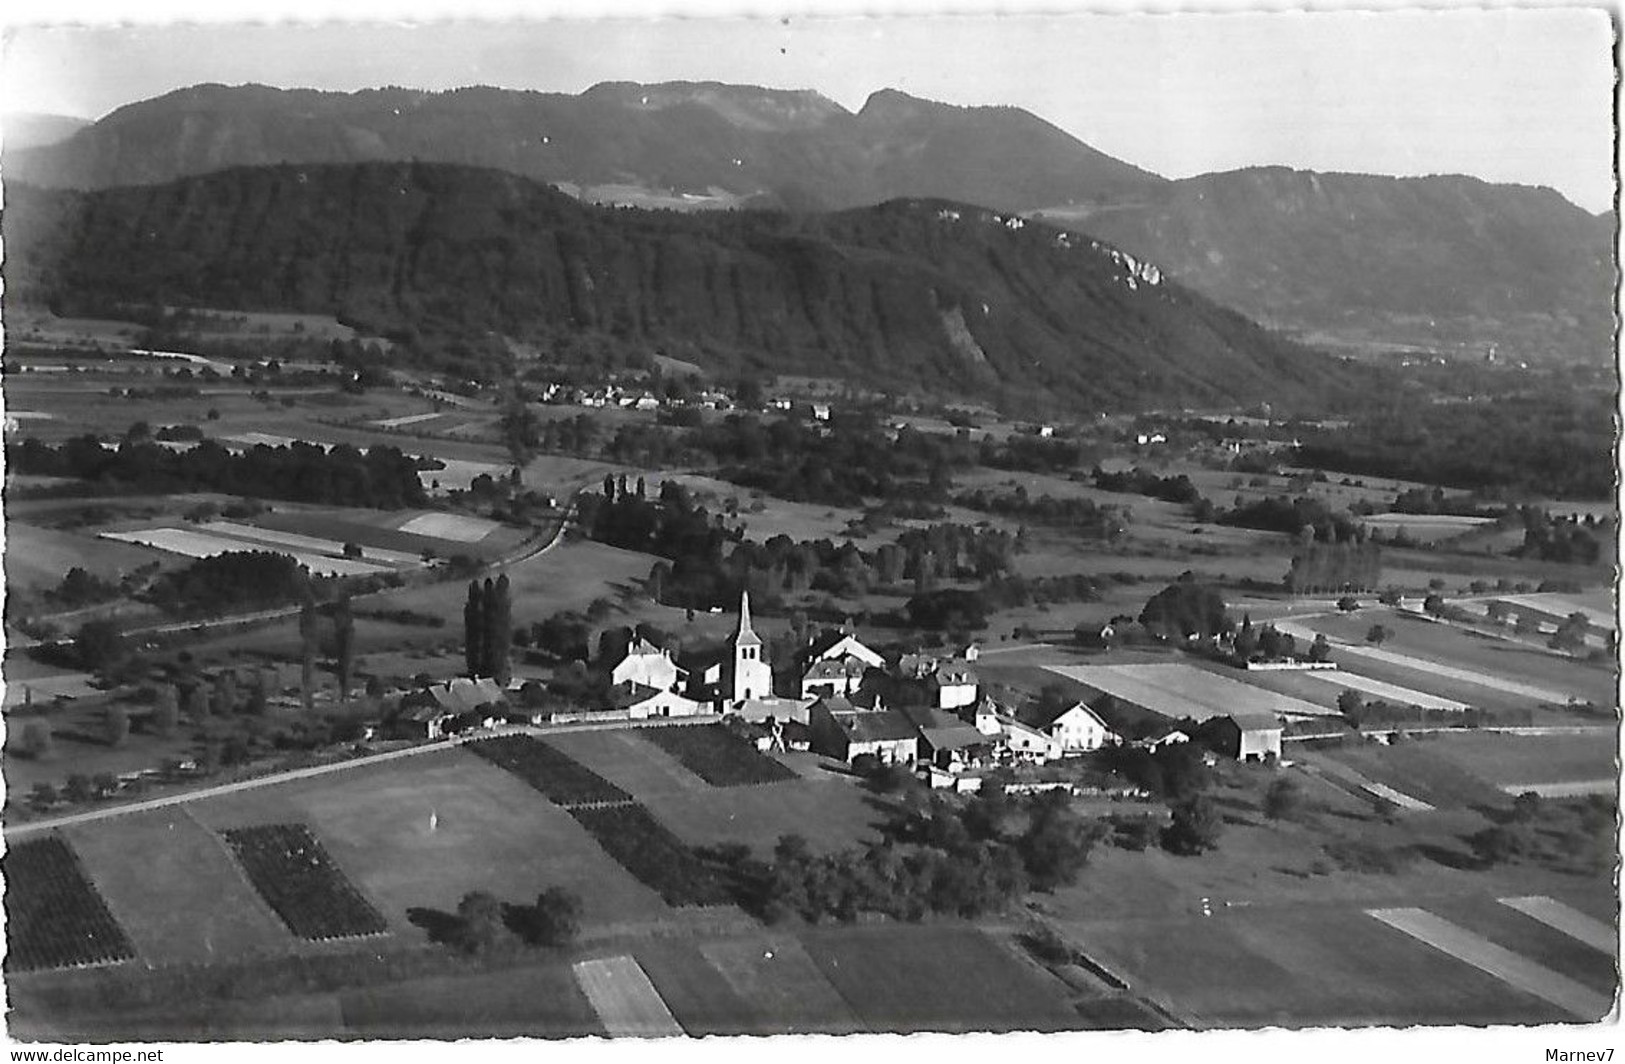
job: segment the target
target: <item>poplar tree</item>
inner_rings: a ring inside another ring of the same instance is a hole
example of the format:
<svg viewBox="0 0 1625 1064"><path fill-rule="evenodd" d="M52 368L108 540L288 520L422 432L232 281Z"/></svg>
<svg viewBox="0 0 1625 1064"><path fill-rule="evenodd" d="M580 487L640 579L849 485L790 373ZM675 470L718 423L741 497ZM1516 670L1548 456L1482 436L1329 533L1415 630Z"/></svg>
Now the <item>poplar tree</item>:
<svg viewBox="0 0 1625 1064"><path fill-rule="evenodd" d="M478 579L470 582L467 600L464 611L465 645L465 665L470 678L477 678L480 674L484 659L484 614L482 589Z"/></svg>

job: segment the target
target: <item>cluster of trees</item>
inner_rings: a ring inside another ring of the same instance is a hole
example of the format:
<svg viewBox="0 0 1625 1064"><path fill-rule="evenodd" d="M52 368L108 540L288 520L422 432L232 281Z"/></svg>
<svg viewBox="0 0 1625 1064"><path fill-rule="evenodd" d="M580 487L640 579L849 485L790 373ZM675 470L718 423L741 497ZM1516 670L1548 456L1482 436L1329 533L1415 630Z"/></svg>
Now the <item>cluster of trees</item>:
<svg viewBox="0 0 1625 1064"><path fill-rule="evenodd" d="M1178 504L1196 504L1201 498L1200 492L1186 474L1169 477L1160 477L1149 471L1137 467L1124 472L1110 473L1096 466L1091 475L1095 486L1106 491L1142 495Z"/></svg>
<svg viewBox="0 0 1625 1064"><path fill-rule="evenodd" d="M1431 489L1417 487L1400 491L1389 509L1394 513L1424 515L1448 515L1478 517L1500 517L1505 511L1503 507L1484 506L1472 495L1447 495L1443 488L1435 487Z"/></svg>
<svg viewBox="0 0 1625 1064"><path fill-rule="evenodd" d="M112 450L103 447L98 437L84 434L54 447L34 437L6 445L6 461L14 472L81 479L143 492L170 494L205 491L315 503L392 509L422 506L426 501L416 462L393 447L378 445L363 451L348 445L322 446L298 441L281 447L258 445L237 454L208 439L186 451L172 451L153 442L124 442Z"/></svg>
<svg viewBox="0 0 1625 1064"><path fill-rule="evenodd" d="M120 583L106 580L78 566L69 569L57 586L44 592L45 600L66 611L113 600L124 593Z"/></svg>
<svg viewBox="0 0 1625 1064"><path fill-rule="evenodd" d="M1159 591L1147 602L1138 619L1141 625L1153 634L1169 639L1187 640L1193 637L1203 640L1232 631L1233 625L1222 597L1216 589L1187 572L1174 583Z"/></svg>
<svg viewBox="0 0 1625 1064"><path fill-rule="evenodd" d="M817 855L799 835L781 837L769 862L757 861L744 846L723 848L717 855L730 872L741 905L772 923L794 916L814 923L830 919L849 922L866 912L912 921L933 913L971 918L1004 910L1031 891L1049 891L1076 882L1105 829L1101 823L1076 814L1065 791L1024 798L1007 797L1001 788L991 786L964 805L939 797L913 804L882 828L882 839L865 847Z"/></svg>
<svg viewBox="0 0 1625 1064"><path fill-rule="evenodd" d="M1247 615L1233 637L1232 649L1235 660L1239 662L1254 660L1275 661L1299 658L1297 639L1269 624L1255 628ZM1316 662L1329 660L1331 651L1329 642L1323 633L1317 633L1305 656L1307 660Z"/></svg>
<svg viewBox="0 0 1625 1064"><path fill-rule="evenodd" d="M1524 527L1524 541L1515 552L1519 557L1574 564L1593 565L1602 557L1603 544L1613 539L1612 522L1606 519L1599 522L1589 516L1583 521L1551 517L1546 511L1524 506L1518 513Z"/></svg>
<svg viewBox="0 0 1625 1064"><path fill-rule="evenodd" d="M470 581L464 612L465 664L470 678L491 677L505 687L511 678L511 654L513 643L513 630L510 581L505 573L494 580Z"/></svg>
<svg viewBox="0 0 1625 1064"><path fill-rule="evenodd" d="M942 501L952 487L951 470L972 465L978 453L968 440L904 428L891 437L869 411L837 411L832 417L827 435L799 419L783 418L764 421L752 415L735 415L687 433L684 440L722 466L725 479L794 501L856 508L867 498L912 498Z"/></svg>
<svg viewBox="0 0 1625 1064"><path fill-rule="evenodd" d="M1298 535L1306 528L1311 529L1315 540L1321 542L1343 542L1365 539L1364 526L1352 515L1345 511L1334 510L1323 499L1309 495L1279 496L1261 498L1249 502L1238 497L1236 506L1232 510L1215 513L1215 521L1223 525Z"/></svg>
<svg viewBox="0 0 1625 1064"><path fill-rule="evenodd" d="M1163 848L1175 854L1191 856L1216 848L1223 828L1222 816L1208 793L1213 781L1212 773L1204 761L1202 747L1195 738L1189 742L1166 744L1153 751L1137 746L1122 746L1107 749L1106 767L1167 803L1171 816L1170 823L1162 830L1160 841ZM1181 728L1195 737L1203 731L1192 722L1182 721Z"/></svg>
<svg viewBox="0 0 1625 1064"><path fill-rule="evenodd" d="M951 499L956 506L1046 524L1065 525L1087 538L1106 540L1115 539L1125 531L1127 517L1121 507L1102 506L1084 498L1056 498L1046 494L1031 498L1024 486L1017 486L1013 491L1002 493L986 488L958 494Z"/></svg>
<svg viewBox="0 0 1625 1064"><path fill-rule="evenodd" d="M1442 408L1422 399L1396 397L1379 411L1357 419L1345 428L1317 430L1297 450L1296 463L1346 473L1398 478L1465 489L1487 496L1521 493L1560 498L1607 499L1614 495L1614 401L1610 391L1554 387L1529 394L1499 396Z"/></svg>
<svg viewBox="0 0 1625 1064"><path fill-rule="evenodd" d="M1382 550L1381 545L1363 536L1327 541L1303 533L1283 581L1288 591L1294 594L1323 593L1347 591L1368 591L1377 587L1381 580L1382 568Z"/></svg>
<svg viewBox="0 0 1625 1064"><path fill-rule="evenodd" d="M217 613L224 610L261 609L298 602L310 591L315 580L303 566L289 555L265 551L230 551L211 557L197 559L183 568L165 573L152 583L146 593L147 599L167 613L185 615Z"/></svg>
<svg viewBox="0 0 1625 1064"><path fill-rule="evenodd" d="M433 922L432 937L474 957L487 954L512 933L527 945L562 948L574 943L580 928L581 900L575 893L560 887L549 887L539 893L533 905L510 905L483 891L469 892L460 900L455 913ZM413 914L422 919L424 914L419 910Z"/></svg>
<svg viewBox="0 0 1625 1064"><path fill-rule="evenodd" d="M828 540L798 542L780 534L763 543L744 541L738 532L729 532L676 481L663 482L658 500L648 498L641 481L633 486L606 477L605 494L582 497L581 515L593 539L671 559L653 566L646 586L651 595L663 603L691 608L708 608L734 602L744 588L770 609L784 596L819 590L840 594L862 594L876 588L893 588L912 580L916 595L933 593L941 582L965 579L989 580L1010 571L1017 540L1007 532L948 523L904 530L895 542L866 552L849 542L838 545Z"/></svg>

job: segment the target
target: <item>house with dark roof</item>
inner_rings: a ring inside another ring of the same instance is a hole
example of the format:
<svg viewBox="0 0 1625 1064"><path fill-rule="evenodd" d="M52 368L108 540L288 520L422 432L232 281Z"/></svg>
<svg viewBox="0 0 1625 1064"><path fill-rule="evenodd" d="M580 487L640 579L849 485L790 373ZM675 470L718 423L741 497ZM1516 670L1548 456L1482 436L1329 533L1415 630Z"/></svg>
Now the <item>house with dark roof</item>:
<svg viewBox="0 0 1625 1064"><path fill-rule="evenodd" d="M813 752L851 764L859 755L870 754L887 764L914 765L919 753L919 730L909 718L898 711L887 709L876 699L873 708L865 709L842 696L817 699L809 708L808 724Z"/></svg>
<svg viewBox="0 0 1625 1064"><path fill-rule="evenodd" d="M932 707L910 706L898 710L917 727L919 735L919 760L945 769L958 770L992 763L996 740L954 715Z"/></svg>

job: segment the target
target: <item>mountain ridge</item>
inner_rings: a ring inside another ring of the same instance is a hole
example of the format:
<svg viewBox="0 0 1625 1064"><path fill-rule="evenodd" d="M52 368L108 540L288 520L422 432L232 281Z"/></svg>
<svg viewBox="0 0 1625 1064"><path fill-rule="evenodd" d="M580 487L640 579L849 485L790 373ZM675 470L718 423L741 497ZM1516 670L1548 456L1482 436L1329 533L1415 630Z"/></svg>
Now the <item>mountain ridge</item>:
<svg viewBox="0 0 1625 1064"><path fill-rule="evenodd" d="M812 91L698 82L603 82L575 95L474 86L437 92L392 87L348 93L205 84L123 107L57 145L6 153L7 178L45 185L90 188L157 183L241 165L350 163L415 159L494 168L556 185L584 201L691 210L745 208L833 211L907 197L932 197L1027 214L1110 242L1164 267L1174 277L1272 327L1361 355L1410 350L1546 363L1612 361L1614 215L1585 212L1554 191L1489 183L1466 176L1393 177L1258 167L1170 180L1098 151L1037 115L1009 106L958 106L879 88L856 113Z"/></svg>
<svg viewBox="0 0 1625 1064"><path fill-rule="evenodd" d="M905 199L834 213L741 212L686 214L588 206L546 185L494 170L416 163L241 168L165 184L86 193L18 187L6 217L8 298L52 302L97 299L102 310L118 303L331 313L376 332L499 333L546 347L600 341L671 354L717 371L820 372L871 385L985 395L996 390L1100 409L1128 409L1154 402L1313 404L1361 379L1358 368L1272 336L1240 315L1164 279L1156 269L1114 248L1007 214L935 199Z"/></svg>

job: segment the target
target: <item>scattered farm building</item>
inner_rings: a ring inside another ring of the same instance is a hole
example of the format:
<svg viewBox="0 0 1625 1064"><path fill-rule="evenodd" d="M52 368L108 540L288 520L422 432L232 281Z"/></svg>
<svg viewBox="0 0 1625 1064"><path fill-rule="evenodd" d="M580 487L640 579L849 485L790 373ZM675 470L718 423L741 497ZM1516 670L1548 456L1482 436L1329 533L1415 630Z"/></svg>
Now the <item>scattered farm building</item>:
<svg viewBox="0 0 1625 1064"><path fill-rule="evenodd" d="M1280 757L1283 728L1278 718L1266 713L1238 713L1213 719L1210 726L1213 742L1220 751L1240 761L1260 761Z"/></svg>

